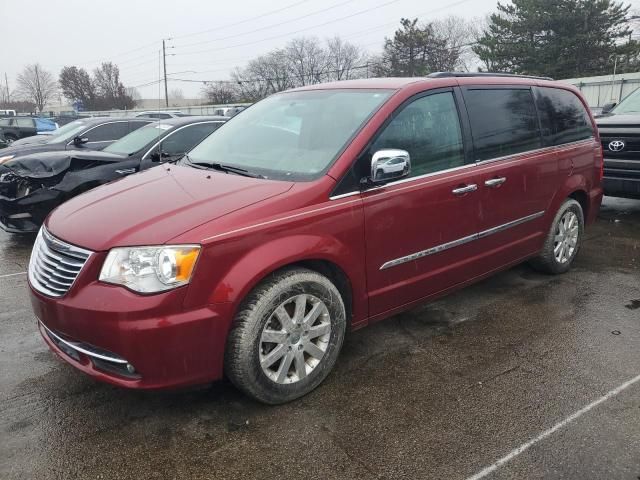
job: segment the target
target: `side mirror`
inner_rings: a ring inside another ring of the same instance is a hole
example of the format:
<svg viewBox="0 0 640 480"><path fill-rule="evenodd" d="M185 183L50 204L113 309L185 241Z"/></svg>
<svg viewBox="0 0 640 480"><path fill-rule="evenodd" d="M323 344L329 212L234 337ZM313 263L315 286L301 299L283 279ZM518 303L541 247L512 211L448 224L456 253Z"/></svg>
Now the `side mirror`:
<svg viewBox="0 0 640 480"><path fill-rule="evenodd" d="M85 137L80 137L76 136L73 140L74 145L78 146L89 142L89 138Z"/></svg>
<svg viewBox="0 0 640 480"><path fill-rule="evenodd" d="M150 159L155 162L159 162L176 156L181 156L184 154L180 154L172 155L168 153L164 152L156 152L158 151L154 152L150 155Z"/></svg>
<svg viewBox="0 0 640 480"><path fill-rule="evenodd" d="M374 153L371 160L371 170L370 181L374 184L380 184L399 179L408 176L411 170L410 154L405 150L393 149L383 149Z"/></svg>
<svg viewBox="0 0 640 480"><path fill-rule="evenodd" d="M606 104L602 107L602 111L601 114L606 114L611 112L611 110L618 104L615 102L611 102Z"/></svg>

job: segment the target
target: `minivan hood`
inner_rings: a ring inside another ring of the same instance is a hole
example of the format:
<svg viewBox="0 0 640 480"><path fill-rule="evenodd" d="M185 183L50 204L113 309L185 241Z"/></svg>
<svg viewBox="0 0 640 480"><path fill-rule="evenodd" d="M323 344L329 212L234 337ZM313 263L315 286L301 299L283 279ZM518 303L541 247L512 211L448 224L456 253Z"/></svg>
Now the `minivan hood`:
<svg viewBox="0 0 640 480"><path fill-rule="evenodd" d="M175 237L206 222L288 191L294 183L288 182L258 179L176 165L156 167L97 188L74 198L54 210L45 223L47 229L55 236L70 243L95 251L105 251L117 246L127 246L163 244Z"/></svg>

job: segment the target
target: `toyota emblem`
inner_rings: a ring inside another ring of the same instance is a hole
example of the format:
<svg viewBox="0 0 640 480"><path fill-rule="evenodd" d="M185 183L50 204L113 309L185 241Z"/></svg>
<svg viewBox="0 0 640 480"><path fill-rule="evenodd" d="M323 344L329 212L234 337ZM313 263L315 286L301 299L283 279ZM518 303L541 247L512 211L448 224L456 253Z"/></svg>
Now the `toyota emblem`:
<svg viewBox="0 0 640 480"><path fill-rule="evenodd" d="M625 147L625 142L621 140L614 140L609 143L608 147L610 151L614 151L617 152L623 150Z"/></svg>

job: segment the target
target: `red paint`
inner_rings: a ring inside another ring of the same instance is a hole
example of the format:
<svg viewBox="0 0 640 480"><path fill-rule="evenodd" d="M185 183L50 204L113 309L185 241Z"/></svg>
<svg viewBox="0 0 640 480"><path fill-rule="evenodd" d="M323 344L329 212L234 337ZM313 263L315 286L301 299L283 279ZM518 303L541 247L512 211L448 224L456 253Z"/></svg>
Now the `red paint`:
<svg viewBox="0 0 640 480"><path fill-rule="evenodd" d="M65 360L98 379L133 388L167 388L210 381L222 377L226 335L240 303L250 290L268 274L288 264L312 260L331 262L349 278L353 329L392 315L419 302L440 296L537 254L559 205L571 194L583 200L588 224L595 219L602 196L600 177L602 154L597 133L595 140L523 154L509 160L475 165L448 173L442 173L331 200L332 191L379 128L398 106L415 94L431 89L476 84L550 85L578 92L572 87L552 82L515 78L440 78L436 79L383 79L312 86L306 88L392 88L397 90L362 129L325 175L316 181L295 183L255 179L177 166L155 168L96 189L61 206L45 222L49 232L70 243L98 252L88 262L67 295L55 300L31 291L34 312L48 327L67 336L121 355L135 365L142 378L136 381L98 370L88 361L76 362L45 340ZM200 243L203 248L190 285L161 294L145 296L96 280L108 249L118 246L149 245L165 243ZM379 269L384 262L470 235L537 212L545 212L543 216L491 236L384 270ZM476 183L479 191L461 197L451 196L453 187ZM509 180L498 188L484 187L484 181L505 175Z"/></svg>

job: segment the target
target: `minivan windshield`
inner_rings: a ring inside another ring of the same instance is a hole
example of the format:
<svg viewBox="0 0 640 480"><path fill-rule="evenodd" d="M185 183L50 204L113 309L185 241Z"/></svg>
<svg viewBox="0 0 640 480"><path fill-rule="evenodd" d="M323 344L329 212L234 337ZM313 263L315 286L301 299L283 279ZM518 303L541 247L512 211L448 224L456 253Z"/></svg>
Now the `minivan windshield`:
<svg viewBox="0 0 640 480"><path fill-rule="evenodd" d="M131 155L141 150L150 143L164 135L165 131L172 129L173 127L169 125L158 123L154 123L140 128L125 136L103 149L104 152L127 155Z"/></svg>
<svg viewBox="0 0 640 480"><path fill-rule="evenodd" d="M637 89L622 100L612 111L612 113L620 114L631 113L640 113L640 89Z"/></svg>
<svg viewBox="0 0 640 480"><path fill-rule="evenodd" d="M189 153L189 162L198 165L221 164L243 169L272 179L309 180L316 178L326 170L361 126L391 95L392 90L333 89L288 92L274 95L253 105L222 126L215 134L208 137Z"/></svg>

